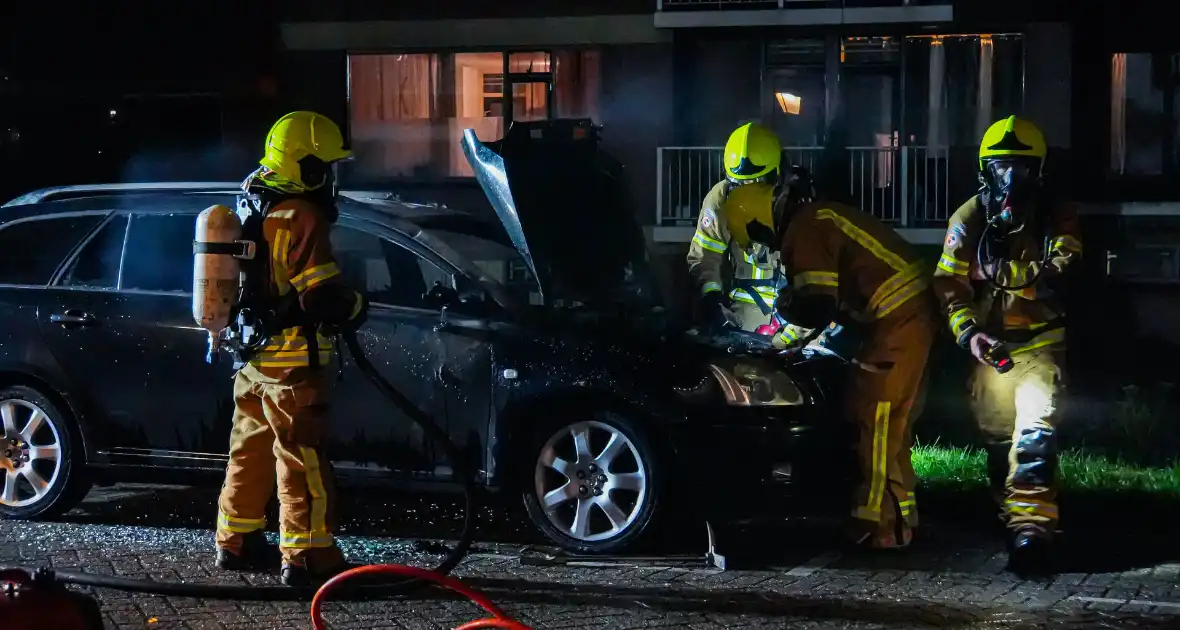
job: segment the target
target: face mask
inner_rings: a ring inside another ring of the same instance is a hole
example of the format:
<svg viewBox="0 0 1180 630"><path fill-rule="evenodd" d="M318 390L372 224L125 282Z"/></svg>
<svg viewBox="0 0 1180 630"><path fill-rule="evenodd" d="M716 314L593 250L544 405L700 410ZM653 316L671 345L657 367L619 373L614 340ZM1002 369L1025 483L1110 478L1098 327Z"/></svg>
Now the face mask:
<svg viewBox="0 0 1180 630"><path fill-rule="evenodd" d="M1037 176L1032 165L1026 160L994 160L987 163L986 168L988 191L1000 216L1012 217L1023 210L1023 206L1030 201L1035 190ZM1011 217L1005 220L1011 221Z"/></svg>

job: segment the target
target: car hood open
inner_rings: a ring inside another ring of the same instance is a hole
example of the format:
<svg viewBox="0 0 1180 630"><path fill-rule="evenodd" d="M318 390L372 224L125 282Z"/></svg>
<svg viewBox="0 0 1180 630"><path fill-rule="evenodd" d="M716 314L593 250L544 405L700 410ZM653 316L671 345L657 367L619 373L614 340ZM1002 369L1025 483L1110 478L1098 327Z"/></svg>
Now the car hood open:
<svg viewBox="0 0 1180 630"><path fill-rule="evenodd" d="M484 143L471 129L465 130L462 141L464 154L507 233L535 281L535 287L543 305L589 307L594 309L631 312L658 309L661 305L650 264L646 242L627 197L621 164L599 149L598 128L587 119L512 123L503 140Z"/></svg>

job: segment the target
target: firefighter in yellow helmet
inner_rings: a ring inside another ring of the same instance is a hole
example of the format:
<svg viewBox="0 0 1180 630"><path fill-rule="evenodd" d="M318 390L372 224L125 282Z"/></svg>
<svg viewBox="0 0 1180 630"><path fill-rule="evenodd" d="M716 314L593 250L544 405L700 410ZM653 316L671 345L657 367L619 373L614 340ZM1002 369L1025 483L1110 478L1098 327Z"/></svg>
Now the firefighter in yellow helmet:
<svg viewBox="0 0 1180 630"><path fill-rule="evenodd" d="M328 230L337 217L335 163L350 157L338 125L320 114L301 110L281 117L269 131L260 167L243 182L243 200L253 217L244 221L244 238L260 243L257 265L246 267L248 294L242 302L256 313L270 313L264 325L272 334L236 374L234 387L235 407L226 476L220 496L216 538L218 567L233 570L259 569L276 559L263 534L266 507L275 490L277 475L283 583L302 586L335 574L347 566L333 536L335 491L329 463L323 452L332 383L333 333L358 328L366 317L367 304L362 295L343 284L331 247Z"/></svg>
<svg viewBox="0 0 1180 630"><path fill-rule="evenodd" d="M855 495L848 532L853 543L870 548L894 548L908 546L918 521L914 495L915 477L909 456L912 444L911 419L920 413L928 356L937 328L929 268L901 236L873 216L846 205L817 199L807 171L794 166L778 198L748 186L732 191L724 207L732 235L739 244L751 241L775 244L791 285L780 290L775 304L778 315L798 326L781 330L773 339L775 347L790 351L801 347L833 324L850 331L862 343L846 357L856 367L845 400L846 412L860 429L858 452L862 480Z"/></svg>
<svg viewBox="0 0 1180 630"><path fill-rule="evenodd" d="M980 193L961 205L951 218L933 283L953 336L977 361L971 383L973 412L989 444L989 469L1002 504L1001 515L1009 530L1009 567L1016 572L1035 572L1048 568L1051 538L1058 520L1056 427L1063 391L1065 312L1062 300L1065 274L1082 255L1077 209L1055 201L1041 185L1047 148L1042 132L1030 122L1013 116L994 123L984 134L979 151Z"/></svg>
<svg viewBox="0 0 1180 630"><path fill-rule="evenodd" d="M776 329L785 324L775 315L773 305L778 290L784 279L776 250L761 243L749 242L739 245L731 237L723 206L730 192L740 187L752 187L768 195L774 190L779 179L782 149L779 140L771 130L759 124L749 123L741 126L730 135L724 150L725 179L717 183L704 199L687 257L689 273L700 297L700 313L706 325L719 326L728 324L753 332L765 327Z"/></svg>

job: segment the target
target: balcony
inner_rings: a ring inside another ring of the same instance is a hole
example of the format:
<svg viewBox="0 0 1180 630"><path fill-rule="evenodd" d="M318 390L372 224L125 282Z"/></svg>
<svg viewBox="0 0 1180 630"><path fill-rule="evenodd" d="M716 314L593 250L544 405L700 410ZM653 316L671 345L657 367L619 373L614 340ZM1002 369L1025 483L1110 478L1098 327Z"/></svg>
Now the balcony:
<svg viewBox="0 0 1180 630"><path fill-rule="evenodd" d="M866 24L901 23L930 23L949 22L953 20L952 0L657 0L655 23L656 28L691 28L714 27Z"/></svg>
<svg viewBox="0 0 1180 630"><path fill-rule="evenodd" d="M847 189L833 191L838 195L845 192L856 206L895 227L917 231L909 235L921 243L933 238L941 240L948 216L970 191L963 190L963 182L951 183L949 166L953 150L913 145L901 147L848 147L845 152L847 159ZM722 178L722 147L662 147L657 149L658 182L654 240L666 242L686 241L691 237L702 202L707 193ZM783 164L797 164L817 173L823 147L785 147Z"/></svg>

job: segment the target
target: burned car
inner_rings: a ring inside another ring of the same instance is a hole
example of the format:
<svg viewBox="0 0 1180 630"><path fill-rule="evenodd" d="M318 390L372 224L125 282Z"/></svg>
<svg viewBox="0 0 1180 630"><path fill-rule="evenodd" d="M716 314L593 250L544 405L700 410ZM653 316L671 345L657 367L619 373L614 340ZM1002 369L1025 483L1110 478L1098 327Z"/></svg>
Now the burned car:
<svg viewBox="0 0 1180 630"><path fill-rule="evenodd" d="M696 334L660 303L642 233L625 198L621 167L599 148L598 131L588 120L514 124L503 140L484 144L468 130L462 146L497 215L483 218L437 206L408 203L384 192L344 192L331 239L344 275L373 305L359 339L372 363L449 434L484 487L522 496L534 525L557 544L581 553L609 553L636 543L679 501L698 502L705 487L752 488L775 481L775 465L796 483L830 467L826 383L839 362L821 356L787 365L751 354L763 341L736 333ZM202 484L224 470L232 412L231 365L204 363L206 335L190 315L193 225L197 214L212 204L233 205L237 187L229 183L54 188L25 195L0 208L0 307L6 323L0 342L0 415L3 419L0 517L46 519L72 508L93 484L145 479ZM344 360L327 448L343 486L391 484L426 490L458 485L444 453Z"/></svg>

